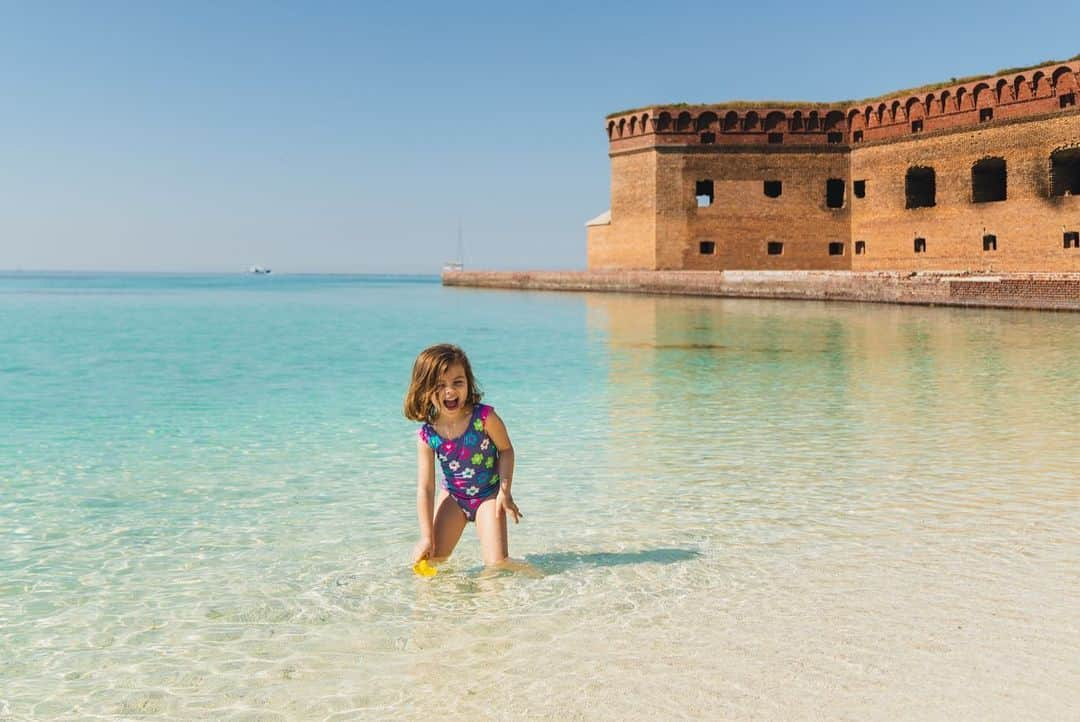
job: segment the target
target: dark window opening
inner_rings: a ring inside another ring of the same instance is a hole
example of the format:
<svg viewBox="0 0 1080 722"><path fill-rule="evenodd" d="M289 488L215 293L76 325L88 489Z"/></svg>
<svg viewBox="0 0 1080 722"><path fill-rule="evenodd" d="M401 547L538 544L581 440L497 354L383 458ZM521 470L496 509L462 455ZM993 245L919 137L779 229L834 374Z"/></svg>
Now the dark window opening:
<svg viewBox="0 0 1080 722"><path fill-rule="evenodd" d="M826 186L826 204L828 208L842 208L844 204L844 198L845 184L842 179L828 179Z"/></svg>
<svg viewBox="0 0 1080 722"><path fill-rule="evenodd" d="M984 234L982 239L983 243L983 251L997 251L997 240L996 235L990 234Z"/></svg>
<svg viewBox="0 0 1080 722"><path fill-rule="evenodd" d="M695 194L698 207L708 207L714 202L714 185L712 180L697 180L695 186Z"/></svg>
<svg viewBox="0 0 1080 722"><path fill-rule="evenodd" d="M1080 248L1080 232L1076 231L1064 232L1064 248Z"/></svg>
<svg viewBox="0 0 1080 722"><path fill-rule="evenodd" d="M911 133L918 133L923 131L923 120L916 120L911 122Z"/></svg>
<svg viewBox="0 0 1080 722"><path fill-rule="evenodd" d="M988 158L978 161L972 168L972 202L977 203L1004 201L1007 196L1007 180L1006 161L1001 158Z"/></svg>
<svg viewBox="0 0 1080 722"><path fill-rule="evenodd" d="M989 121L993 119L993 108L984 108L980 109L979 118L979 122L985 122Z"/></svg>
<svg viewBox="0 0 1080 722"><path fill-rule="evenodd" d="M914 253L922 253L926 251L926 238L914 238Z"/></svg>
<svg viewBox="0 0 1080 722"><path fill-rule="evenodd" d="M763 184L763 191L766 196L770 198L778 198L782 193L782 181L776 180L766 180Z"/></svg>
<svg viewBox="0 0 1080 722"><path fill-rule="evenodd" d="M1080 148L1072 148L1054 152L1051 156L1051 195L1056 196L1076 195L1080 193Z"/></svg>
<svg viewBox="0 0 1080 722"><path fill-rule="evenodd" d="M839 132L831 132L827 134L827 142L831 144L838 144L843 142L843 134Z"/></svg>
<svg viewBox="0 0 1080 722"><path fill-rule="evenodd" d="M841 242L830 242L828 245L828 252L830 256L840 256L844 255L844 244Z"/></svg>
<svg viewBox="0 0 1080 722"><path fill-rule="evenodd" d="M699 253L703 255L711 255L715 254L715 241L699 241Z"/></svg>
<svg viewBox="0 0 1080 722"><path fill-rule="evenodd" d="M700 134L700 142L703 144L711 144L715 143L716 139L715 133L711 132L704 132Z"/></svg>
<svg viewBox="0 0 1080 722"><path fill-rule="evenodd" d="M863 142L864 133L861 129L853 132L853 138L854 142Z"/></svg>
<svg viewBox="0 0 1080 722"><path fill-rule="evenodd" d="M1075 93L1066 93L1059 96L1059 106L1062 108L1073 106L1076 104Z"/></svg>
<svg viewBox="0 0 1080 722"><path fill-rule="evenodd" d="M864 198L866 190L866 180L854 180L853 183L853 190L855 197L860 198Z"/></svg>
<svg viewBox="0 0 1080 722"><path fill-rule="evenodd" d="M780 242L771 241L767 243L767 251L768 255L781 255L783 252L783 244L784 243Z"/></svg>
<svg viewBox="0 0 1080 722"><path fill-rule="evenodd" d="M768 133L768 143L773 144L779 144L783 142L783 133Z"/></svg>
<svg viewBox="0 0 1080 722"><path fill-rule="evenodd" d="M862 240L855 241L855 255L864 255L866 252L866 242Z"/></svg>
<svg viewBox="0 0 1080 722"><path fill-rule="evenodd" d="M907 171L905 184L906 208L910 209L924 207L933 207L935 203L935 173L933 168L921 167L912 167Z"/></svg>

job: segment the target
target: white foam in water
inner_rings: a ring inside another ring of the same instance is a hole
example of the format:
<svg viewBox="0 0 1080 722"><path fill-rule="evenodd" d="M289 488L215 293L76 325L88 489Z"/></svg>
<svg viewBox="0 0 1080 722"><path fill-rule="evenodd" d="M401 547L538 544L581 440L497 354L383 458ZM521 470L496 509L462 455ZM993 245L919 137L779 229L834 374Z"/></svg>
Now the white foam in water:
<svg viewBox="0 0 1080 722"><path fill-rule="evenodd" d="M1 365L0 498L0 718L277 719L1070 719L1080 713L1080 514L1074 428L1080 401L1080 333L1073 315L809 303L478 291L359 279L216 279L131 276L65 279L0 276ZM414 353L444 339L465 346L491 402L506 421L518 453L514 492L526 518L511 530L511 551L540 574L483 574L473 527L435 578L419 579L407 565L416 534L414 428L399 413Z"/></svg>

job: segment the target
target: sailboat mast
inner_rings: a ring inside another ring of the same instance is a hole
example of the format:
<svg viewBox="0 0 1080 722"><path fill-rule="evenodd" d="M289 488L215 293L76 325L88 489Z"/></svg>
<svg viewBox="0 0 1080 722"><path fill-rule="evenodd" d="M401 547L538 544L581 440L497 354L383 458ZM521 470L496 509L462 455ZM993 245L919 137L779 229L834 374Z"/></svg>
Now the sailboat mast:
<svg viewBox="0 0 1080 722"><path fill-rule="evenodd" d="M463 257L463 247L462 226L460 217L458 218L457 239L457 261L459 265L463 265L464 258Z"/></svg>

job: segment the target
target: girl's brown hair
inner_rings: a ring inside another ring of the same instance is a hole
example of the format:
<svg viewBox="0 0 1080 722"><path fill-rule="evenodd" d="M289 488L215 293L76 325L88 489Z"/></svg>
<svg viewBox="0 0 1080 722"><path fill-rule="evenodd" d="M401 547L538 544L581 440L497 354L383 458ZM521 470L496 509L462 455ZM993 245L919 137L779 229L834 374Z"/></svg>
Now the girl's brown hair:
<svg viewBox="0 0 1080 722"><path fill-rule="evenodd" d="M439 377L446 373L452 365L459 364L463 367L468 387L466 403L473 406L482 399L482 393L475 380L467 357L462 349L452 344L438 344L425 349L419 354L414 363L410 385L404 400L404 415L411 420L421 422L434 420L436 409L432 402L432 394L436 391Z"/></svg>

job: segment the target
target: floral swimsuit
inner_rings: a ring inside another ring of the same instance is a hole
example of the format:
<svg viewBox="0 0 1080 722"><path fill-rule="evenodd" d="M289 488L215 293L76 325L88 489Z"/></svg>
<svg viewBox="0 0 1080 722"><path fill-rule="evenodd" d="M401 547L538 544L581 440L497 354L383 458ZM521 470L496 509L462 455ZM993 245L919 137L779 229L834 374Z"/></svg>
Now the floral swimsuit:
<svg viewBox="0 0 1080 722"><path fill-rule="evenodd" d="M430 423L426 423L419 429L419 437L433 449L444 473L446 490L466 515L468 521L475 521L476 511L483 502L497 494L499 487L498 462L499 454L495 444L487 434L485 428L487 418L494 408L483 404L475 404L469 422L464 433L456 439L448 440L441 437Z"/></svg>

